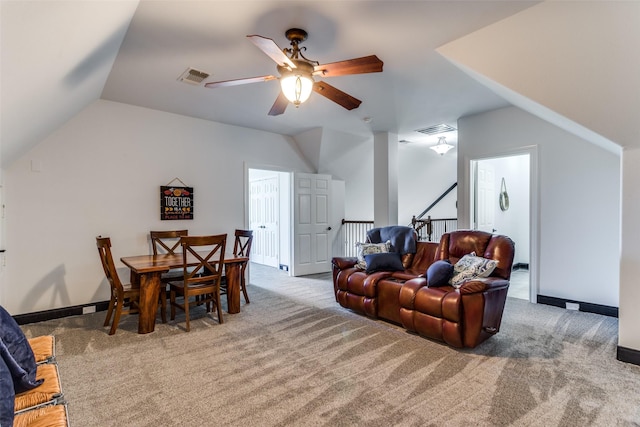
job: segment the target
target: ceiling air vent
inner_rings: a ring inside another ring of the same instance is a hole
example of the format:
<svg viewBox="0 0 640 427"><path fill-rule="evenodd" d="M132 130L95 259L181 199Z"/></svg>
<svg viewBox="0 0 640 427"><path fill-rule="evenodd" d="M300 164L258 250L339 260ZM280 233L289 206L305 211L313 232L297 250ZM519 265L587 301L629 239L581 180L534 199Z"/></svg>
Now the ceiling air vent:
<svg viewBox="0 0 640 427"><path fill-rule="evenodd" d="M418 132L428 135L432 135L449 132L451 131L455 131L456 129L448 125L444 124L438 124L422 129L421 129L415 131Z"/></svg>
<svg viewBox="0 0 640 427"><path fill-rule="evenodd" d="M202 71L191 68L188 68L177 80L180 81L191 84L196 85L200 84L203 80L207 78L210 74Z"/></svg>

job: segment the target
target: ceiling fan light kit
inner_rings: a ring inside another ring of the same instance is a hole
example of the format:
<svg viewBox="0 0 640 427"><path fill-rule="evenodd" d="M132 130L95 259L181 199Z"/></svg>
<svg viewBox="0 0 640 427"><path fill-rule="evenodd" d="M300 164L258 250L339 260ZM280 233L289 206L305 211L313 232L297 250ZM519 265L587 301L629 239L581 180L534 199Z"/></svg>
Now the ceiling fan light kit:
<svg viewBox="0 0 640 427"><path fill-rule="evenodd" d="M313 89L314 81L312 75L314 68L313 64L305 60L291 59L297 68L292 69L280 66L277 67L281 75L280 81L282 92L287 99L297 107L309 98Z"/></svg>
<svg viewBox="0 0 640 427"><path fill-rule="evenodd" d="M280 78L281 88L286 98L297 107L304 102L310 97L313 87L313 79L308 76L297 74L292 74Z"/></svg>
<svg viewBox="0 0 640 427"><path fill-rule="evenodd" d="M291 48L280 49L272 39L257 35L247 35L252 42L276 63L280 78L271 75L206 83L205 87L214 88L280 79L281 92L268 114L273 116L283 114L289 102L297 107L308 99L313 91L349 110L356 108L360 105L361 101L322 81L315 81L313 76L324 77L329 77L345 75L382 72L383 62L374 55L331 63L321 65L319 62L307 59L302 53L307 47L300 47L299 43L307 39L307 31L297 28L293 28L286 31L285 36L290 42Z"/></svg>

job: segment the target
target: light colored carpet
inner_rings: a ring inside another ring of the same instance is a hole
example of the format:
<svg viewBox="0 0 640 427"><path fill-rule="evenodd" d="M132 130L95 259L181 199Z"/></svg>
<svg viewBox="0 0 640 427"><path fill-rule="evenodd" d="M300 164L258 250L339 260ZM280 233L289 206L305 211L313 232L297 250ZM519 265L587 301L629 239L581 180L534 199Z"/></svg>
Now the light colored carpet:
<svg viewBox="0 0 640 427"><path fill-rule="evenodd" d="M333 299L331 278L329 274L292 279L277 270L251 265L250 305L241 304L241 314L226 315L222 326L199 310L189 333L183 331L183 316L166 325L158 324L153 334L137 335L136 316L125 316L115 336L109 336L103 326L104 312L22 326L28 336L55 334L57 343L57 359L72 426L489 426L640 426L640 367L616 361L617 319L534 304L509 297L500 333L474 349L460 351L406 332L401 327L363 317L340 307Z"/></svg>

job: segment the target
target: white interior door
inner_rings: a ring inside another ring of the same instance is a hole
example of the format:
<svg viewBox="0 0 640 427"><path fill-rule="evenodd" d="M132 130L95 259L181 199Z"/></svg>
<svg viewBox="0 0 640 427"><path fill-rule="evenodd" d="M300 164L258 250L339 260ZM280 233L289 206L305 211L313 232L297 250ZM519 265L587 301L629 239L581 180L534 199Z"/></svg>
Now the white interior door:
<svg viewBox="0 0 640 427"><path fill-rule="evenodd" d="M331 228L330 224L331 216L331 176L318 174L294 173L294 231L293 236L294 242L292 275L296 276L326 272L331 270L330 258L331 254Z"/></svg>
<svg viewBox="0 0 640 427"><path fill-rule="evenodd" d="M251 261L254 262L278 268L279 256L279 185L277 176L254 180L250 181L250 227L254 232L254 240L252 244Z"/></svg>
<svg viewBox="0 0 640 427"><path fill-rule="evenodd" d="M476 229L493 233L495 230L495 206L496 202L495 191L495 172L493 166L484 162L478 162L477 167L477 177L476 184L477 188L476 219Z"/></svg>

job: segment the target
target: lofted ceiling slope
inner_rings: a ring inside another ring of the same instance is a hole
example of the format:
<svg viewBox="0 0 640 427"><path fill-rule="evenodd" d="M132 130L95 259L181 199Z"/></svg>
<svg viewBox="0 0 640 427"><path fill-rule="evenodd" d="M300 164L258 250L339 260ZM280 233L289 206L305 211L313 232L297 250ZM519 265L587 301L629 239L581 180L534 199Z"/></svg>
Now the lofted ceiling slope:
<svg viewBox="0 0 640 427"><path fill-rule="evenodd" d="M606 149L619 153L621 147L640 147L640 122L637 118L640 110L640 19L640 1L584 1L580 2L548 1L534 6L524 11L440 47L436 50L479 81L517 106Z"/></svg>
<svg viewBox="0 0 640 427"><path fill-rule="evenodd" d="M1 108L0 112L1 164L5 167L98 98L194 117L293 136L320 127L361 136L381 131L395 132L402 139L416 140L424 137L414 131L440 122L454 125L459 117L508 105L507 101L473 79L436 52L436 48L524 10L539 2L509 1L245 1L146 1L1 1ZM324 63L375 54L385 63L383 73L333 77L327 82L363 101L359 108L349 111L318 95L297 109L290 105L284 114L274 117L266 115L280 90L276 81L213 89L181 83L177 79L189 66L212 74L203 82L275 74L275 63L245 38L256 33L273 39L281 48L288 47L283 33L290 27L301 27L308 32L306 57Z"/></svg>

